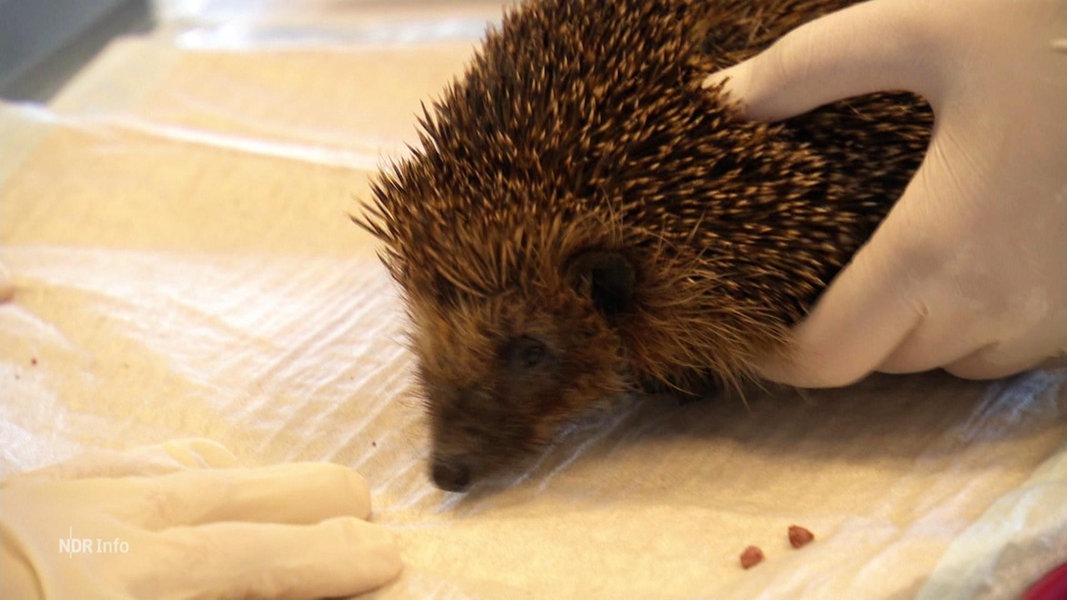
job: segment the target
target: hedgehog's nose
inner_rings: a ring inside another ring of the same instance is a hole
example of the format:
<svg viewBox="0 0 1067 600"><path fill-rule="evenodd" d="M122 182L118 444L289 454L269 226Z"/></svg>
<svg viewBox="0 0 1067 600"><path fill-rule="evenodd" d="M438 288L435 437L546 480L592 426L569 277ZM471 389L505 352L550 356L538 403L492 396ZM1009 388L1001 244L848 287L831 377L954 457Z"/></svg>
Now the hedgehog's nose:
<svg viewBox="0 0 1067 600"><path fill-rule="evenodd" d="M440 488L447 491L458 492L465 490L469 486L471 478L469 466L460 461L454 460L435 459L432 468L432 478L435 484Z"/></svg>

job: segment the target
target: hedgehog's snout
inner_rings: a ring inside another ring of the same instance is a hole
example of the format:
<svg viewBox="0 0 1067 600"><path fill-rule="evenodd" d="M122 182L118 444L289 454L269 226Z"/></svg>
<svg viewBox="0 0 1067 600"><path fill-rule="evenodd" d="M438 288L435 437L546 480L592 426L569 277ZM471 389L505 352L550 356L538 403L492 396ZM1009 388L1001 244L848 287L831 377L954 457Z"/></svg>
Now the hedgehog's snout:
<svg viewBox="0 0 1067 600"><path fill-rule="evenodd" d="M431 476L436 486L445 491L458 492L464 491L471 484L471 467L463 458L448 458L436 457L432 463Z"/></svg>

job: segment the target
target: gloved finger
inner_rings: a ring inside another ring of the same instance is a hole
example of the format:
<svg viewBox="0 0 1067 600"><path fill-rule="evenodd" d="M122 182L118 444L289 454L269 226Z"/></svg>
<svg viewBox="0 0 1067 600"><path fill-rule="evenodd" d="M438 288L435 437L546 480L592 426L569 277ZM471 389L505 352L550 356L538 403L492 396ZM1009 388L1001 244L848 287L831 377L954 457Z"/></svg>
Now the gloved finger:
<svg viewBox="0 0 1067 600"><path fill-rule="evenodd" d="M997 344L999 337L996 327L1000 326L1002 319L994 326L984 306L961 302L960 297L966 295L959 288L958 283L942 273L923 289L923 319L875 369L887 373L910 373L928 371L959 362Z"/></svg>
<svg viewBox="0 0 1067 600"><path fill-rule="evenodd" d="M749 118L774 121L791 117L822 105L848 97L886 90L906 90L928 95L928 82L932 75L925 61L937 36L927 34L931 29L921 3L910 0L896 0L889 2L864 2L830 14L805 24L788 33L763 52L739 64L710 75L703 83L706 89L723 83L724 93L731 99L741 101L742 109Z"/></svg>
<svg viewBox="0 0 1067 600"><path fill-rule="evenodd" d="M162 560L138 561L129 567L135 571L129 575L134 597L163 597L167 592L184 597L209 598L276 598L303 599L350 596L374 589L394 579L403 567L393 535L383 527L350 517L341 517L310 525L259 524L230 522L171 529L161 533L158 538L165 548Z"/></svg>
<svg viewBox="0 0 1067 600"><path fill-rule="evenodd" d="M875 368L879 372L893 374L903 374L927 371L962 362L983 352L988 348L995 345L995 342L977 343L969 337L965 338L944 337L936 335L925 335L921 332L925 328L921 325L913 331L889 357ZM975 379L996 377L997 375L969 377Z"/></svg>
<svg viewBox="0 0 1067 600"><path fill-rule="evenodd" d="M190 468L218 468L235 466L237 460L222 444L198 437L171 441L160 444L137 447L123 451L107 450L93 450L58 464L19 476L29 479L42 480L73 479L92 477L124 477L160 475Z"/></svg>
<svg viewBox="0 0 1067 600"><path fill-rule="evenodd" d="M769 380L801 388L840 387L854 383L870 374L922 320L922 309L907 302L905 297L886 290L893 278L877 260L865 260L862 252L839 277L818 302L808 317L796 327L787 354L765 357L756 367L760 375Z"/></svg>
<svg viewBox="0 0 1067 600"><path fill-rule="evenodd" d="M1033 326L1030 330L1000 342L986 346L967 356L947 364L945 370L959 377L971 379L989 379L1002 377L1051 363L1059 357L1067 357L1067 347L1063 346L1063 332L1067 331L1067 308L1057 315L1053 315Z"/></svg>
<svg viewBox="0 0 1067 600"><path fill-rule="evenodd" d="M1067 328L1067 313L1060 317L1059 323L1051 316L1028 322L1024 321L1027 317L1021 308L1006 307L1014 314L993 319L983 312L956 301L942 290L939 298L928 303L929 309L923 323L912 332L876 370L888 373L910 373L942 368L960 377L971 379L991 379L1019 372L1040 364L1060 351L1059 345ZM928 299L937 291L926 294Z"/></svg>
<svg viewBox="0 0 1067 600"><path fill-rule="evenodd" d="M904 197L818 300L810 314L796 327L787 354L767 356L756 366L762 376L773 381L799 387L834 387L847 385L864 377L881 365L912 332L921 325L928 310L919 291L929 274L919 271L925 265L938 265L937 237L926 235L922 223L940 223L937 218L924 213L937 205L927 201L925 163L906 189Z"/></svg>
<svg viewBox="0 0 1067 600"><path fill-rule="evenodd" d="M365 480L356 472L343 466L329 463L291 463L263 467L184 471L130 482L141 503L130 502L130 515L122 515L150 529L224 521L270 522L300 524L317 522L339 516L349 516L366 519L370 513L370 494Z"/></svg>

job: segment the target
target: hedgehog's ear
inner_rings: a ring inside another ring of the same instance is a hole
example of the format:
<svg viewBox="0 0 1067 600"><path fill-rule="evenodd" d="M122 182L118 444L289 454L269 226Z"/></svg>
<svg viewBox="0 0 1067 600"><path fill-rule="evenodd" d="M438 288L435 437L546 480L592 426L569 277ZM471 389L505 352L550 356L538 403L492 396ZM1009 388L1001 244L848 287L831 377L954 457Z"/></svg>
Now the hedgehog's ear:
<svg viewBox="0 0 1067 600"><path fill-rule="evenodd" d="M581 295L591 297L600 312L608 317L629 309L632 303L635 281L635 273L631 263L622 253L606 251L589 251L578 255L572 259L566 269L567 282Z"/></svg>

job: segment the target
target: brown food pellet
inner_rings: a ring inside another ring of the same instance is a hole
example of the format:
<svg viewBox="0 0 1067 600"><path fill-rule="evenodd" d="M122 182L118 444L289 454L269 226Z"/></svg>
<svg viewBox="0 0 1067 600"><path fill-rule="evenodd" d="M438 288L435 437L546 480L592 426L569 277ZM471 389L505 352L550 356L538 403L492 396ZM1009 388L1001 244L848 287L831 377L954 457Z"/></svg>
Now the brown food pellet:
<svg viewBox="0 0 1067 600"><path fill-rule="evenodd" d="M741 553L740 558L741 565L744 569L748 569L759 563L765 558L763 552L758 546L749 546Z"/></svg>
<svg viewBox="0 0 1067 600"><path fill-rule="evenodd" d="M790 543L794 548L799 548L806 545L814 540L814 534L805 528L793 525L788 528L788 535Z"/></svg>

